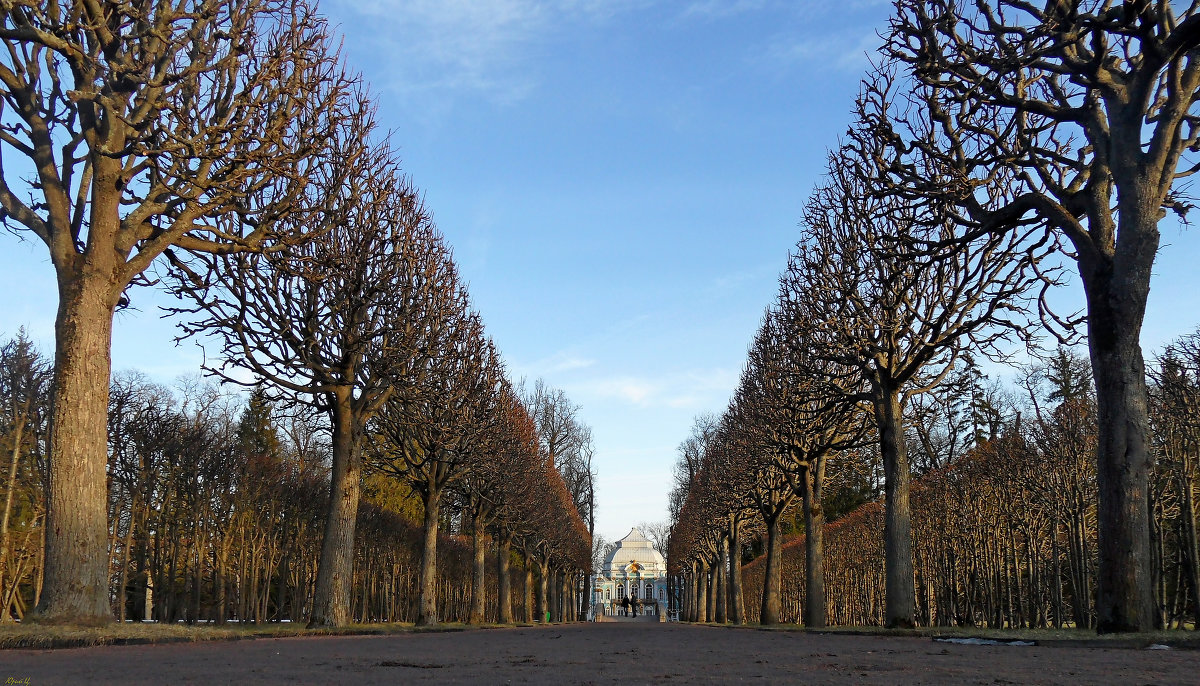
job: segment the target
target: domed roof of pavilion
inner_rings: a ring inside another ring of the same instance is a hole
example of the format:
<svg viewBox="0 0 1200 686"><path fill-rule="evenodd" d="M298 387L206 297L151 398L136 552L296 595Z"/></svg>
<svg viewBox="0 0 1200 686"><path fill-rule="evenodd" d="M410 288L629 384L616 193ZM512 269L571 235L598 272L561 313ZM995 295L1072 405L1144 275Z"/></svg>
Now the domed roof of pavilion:
<svg viewBox="0 0 1200 686"><path fill-rule="evenodd" d="M654 548L652 543L635 526L627 536L617 541L616 546L606 557L604 561L604 570L611 570L614 564L623 566L635 562L641 566L653 569L665 569L665 561L662 555Z"/></svg>

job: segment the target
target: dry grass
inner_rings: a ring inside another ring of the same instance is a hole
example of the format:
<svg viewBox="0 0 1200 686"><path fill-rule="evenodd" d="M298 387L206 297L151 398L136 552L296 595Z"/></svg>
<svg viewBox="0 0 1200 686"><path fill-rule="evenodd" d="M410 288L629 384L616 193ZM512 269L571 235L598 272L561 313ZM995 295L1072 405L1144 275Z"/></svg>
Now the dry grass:
<svg viewBox="0 0 1200 686"><path fill-rule="evenodd" d="M409 623L359 624L336 628L307 629L303 624L275 624L253 625L229 624L224 626L141 623L121 623L96 627L91 626L25 624L0 624L0 649L42 649L159 643L237 640L307 636L362 635L383 635L413 633L459 631L469 628L491 628L499 625L470 626L454 623L441 624L430 627L417 627Z"/></svg>

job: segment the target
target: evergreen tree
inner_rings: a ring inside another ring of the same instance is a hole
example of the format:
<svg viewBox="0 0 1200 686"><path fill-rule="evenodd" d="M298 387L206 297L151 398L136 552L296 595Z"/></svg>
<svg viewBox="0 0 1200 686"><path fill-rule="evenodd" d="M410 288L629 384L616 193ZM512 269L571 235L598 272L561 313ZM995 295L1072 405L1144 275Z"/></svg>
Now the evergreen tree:
<svg viewBox="0 0 1200 686"><path fill-rule="evenodd" d="M265 459L278 458L280 454L280 440L272 416L273 409L264 387L260 384L252 390L247 406L239 421L237 432L239 446L249 459Z"/></svg>

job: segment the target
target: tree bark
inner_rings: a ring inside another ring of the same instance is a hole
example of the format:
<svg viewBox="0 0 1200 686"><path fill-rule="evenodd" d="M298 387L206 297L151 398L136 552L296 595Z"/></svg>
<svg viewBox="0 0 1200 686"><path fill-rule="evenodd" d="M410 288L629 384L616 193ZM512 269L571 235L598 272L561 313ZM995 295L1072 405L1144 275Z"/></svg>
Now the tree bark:
<svg viewBox="0 0 1200 686"><path fill-rule="evenodd" d="M326 519L313 602L313 612L308 627L343 626L350 622L354 543L354 535L360 496L361 465L356 418L351 407L351 391L348 387L331 394L332 452L332 467L329 500L329 509Z"/></svg>
<svg viewBox="0 0 1200 686"><path fill-rule="evenodd" d="M706 571L707 585L705 601L706 605L706 617L709 622L715 621L716 611L716 593L719 582L716 567L710 560Z"/></svg>
<svg viewBox="0 0 1200 686"><path fill-rule="evenodd" d="M534 600L533 587L533 570L532 561L527 551L524 555L524 572L523 597L524 621L531 624L534 620L534 608L533 604Z"/></svg>
<svg viewBox="0 0 1200 686"><path fill-rule="evenodd" d="M821 500L824 471L824 458L812 462L805 475L803 496L805 509L806 539L806 584L804 624L810 628L824 628L826 624L826 605L824 575L824 542L823 538L824 514Z"/></svg>
<svg viewBox="0 0 1200 686"><path fill-rule="evenodd" d="M49 448L50 492L47 498L46 543L43 590L32 620L97 624L110 622L106 545L108 531L106 480L107 450L107 416L111 367L111 338L113 315L120 289L114 285L116 266L90 252L85 256L75 257L71 265L58 265L59 305L55 323L56 343Z"/></svg>
<svg viewBox="0 0 1200 686"><path fill-rule="evenodd" d="M510 564L511 552L511 542L502 534L499 538L497 550L498 605L498 622L502 624L513 624L511 584L511 568Z"/></svg>
<svg viewBox="0 0 1200 686"><path fill-rule="evenodd" d="M743 594L743 587L740 532L741 528L741 523L737 521L732 521L729 529L730 541L729 549L730 567L730 589L732 622L736 625L745 624L746 618Z"/></svg>
<svg viewBox="0 0 1200 686"><path fill-rule="evenodd" d="M782 568L780 523L781 513L769 518L767 525L767 545L763 592L761 607L760 623L764 625L771 625L780 623L781 607L781 601L780 597Z"/></svg>
<svg viewBox="0 0 1200 686"><path fill-rule="evenodd" d="M728 583L726 562L727 558L727 539L722 538L716 553L716 563L714 567L715 599L715 612L714 621L723 624L727 622L728 614Z"/></svg>
<svg viewBox="0 0 1200 686"><path fill-rule="evenodd" d="M1157 209L1137 208L1119 200L1122 229L1118 240L1123 243L1115 257L1089 259L1081 255L1079 267L1088 303L1088 343L1096 389L1098 437L1097 474L1098 495L1097 522L1099 561L1097 583L1097 628L1100 633L1154 630L1154 600L1150 574L1149 453L1147 446L1149 418L1144 362L1139 340L1149 291L1150 270L1158 244Z"/></svg>
<svg viewBox="0 0 1200 686"><path fill-rule="evenodd" d="M472 515L472 531L473 565L471 605L467 623L472 624L483 624L486 602L486 595L485 533L482 519L477 512Z"/></svg>
<svg viewBox="0 0 1200 686"><path fill-rule="evenodd" d="M540 623L545 623L549 621L548 616L549 609L548 596L549 585L548 576L549 570L547 565L543 561L539 565L539 581L537 599L537 621Z"/></svg>
<svg viewBox="0 0 1200 686"><path fill-rule="evenodd" d="M424 496L423 542L418 588L418 614L416 624L422 626L437 624L437 559L438 513L442 490L428 483Z"/></svg>
<svg viewBox="0 0 1200 686"><path fill-rule="evenodd" d="M890 628L910 628L914 626L915 601L915 584L913 563L910 501L909 497L911 477L903 428L902 408L898 390L883 385L875 391L874 412L879 434L885 477L885 625Z"/></svg>
<svg viewBox="0 0 1200 686"><path fill-rule="evenodd" d="M696 607L696 617L695 621L699 623L704 623L708 621L707 604L708 606L708 571L702 561L698 566L697 572Z"/></svg>

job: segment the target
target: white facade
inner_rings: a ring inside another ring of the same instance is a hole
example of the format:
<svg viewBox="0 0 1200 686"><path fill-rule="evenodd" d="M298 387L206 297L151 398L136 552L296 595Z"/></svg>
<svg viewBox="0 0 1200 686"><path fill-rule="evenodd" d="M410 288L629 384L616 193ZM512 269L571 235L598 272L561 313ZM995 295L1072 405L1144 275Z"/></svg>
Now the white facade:
<svg viewBox="0 0 1200 686"><path fill-rule="evenodd" d="M627 536L617 542L616 547L605 559L601 568L593 578L594 605L600 613L611 615L619 613L624 598L640 601L641 612L659 613L664 612L667 605L666 563L663 557L637 528L633 528Z"/></svg>

